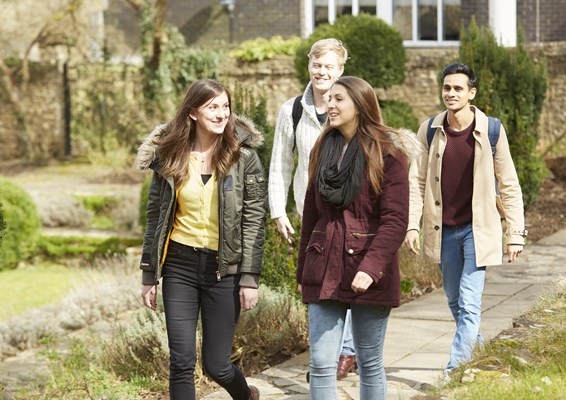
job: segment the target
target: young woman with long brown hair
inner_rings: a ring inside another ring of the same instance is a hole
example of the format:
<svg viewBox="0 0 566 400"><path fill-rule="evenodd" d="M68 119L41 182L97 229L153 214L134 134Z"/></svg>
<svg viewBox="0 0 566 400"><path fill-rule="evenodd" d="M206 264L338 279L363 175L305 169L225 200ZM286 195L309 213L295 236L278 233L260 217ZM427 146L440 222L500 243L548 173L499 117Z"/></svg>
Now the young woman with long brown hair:
<svg viewBox="0 0 566 400"><path fill-rule="evenodd" d="M386 380L382 357L386 325L391 308L399 306L400 296L400 281L397 252L404 239L408 221L409 192L408 177L408 160L418 153L419 147L412 133L391 128L383 123L377 98L371 86L362 79L348 76L339 78L332 87L328 107L328 120L311 153L309 169L309 183L305 200L300 245L297 279L304 303L308 303L310 350L310 398L316 400L336 400L336 361L339 355L346 311L350 308L355 350L360 378L360 399L365 400L386 399Z"/></svg>
<svg viewBox="0 0 566 400"><path fill-rule="evenodd" d="M163 277L163 301L170 352L170 399L195 400L194 370L196 359L196 332L199 313L202 321L202 361L204 371L230 394L234 400L259 400L259 389L247 384L242 372L230 361L231 346L240 310L250 310L257 304L259 277L261 271L266 211L266 181L259 157L253 149L263 143L263 138L250 121L231 114L231 99L225 87L213 80L200 80L191 85L173 121L154 130L139 148L137 162L138 168L154 170L148 196L147 221L141 264L143 302L148 307L156 311L157 283Z"/></svg>

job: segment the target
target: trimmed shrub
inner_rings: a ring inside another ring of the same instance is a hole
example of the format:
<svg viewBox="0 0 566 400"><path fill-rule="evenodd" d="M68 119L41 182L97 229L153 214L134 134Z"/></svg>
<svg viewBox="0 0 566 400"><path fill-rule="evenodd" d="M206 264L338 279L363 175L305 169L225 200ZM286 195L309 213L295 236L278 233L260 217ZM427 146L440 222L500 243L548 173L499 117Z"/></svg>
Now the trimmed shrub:
<svg viewBox="0 0 566 400"><path fill-rule="evenodd" d="M383 119L386 125L395 128L404 128L409 129L414 132L418 132L419 124L411 106L406 103L398 101L389 100L387 101L379 101Z"/></svg>
<svg viewBox="0 0 566 400"><path fill-rule="evenodd" d="M269 39L259 38L242 42L236 49L230 51L229 55L234 58L240 61L251 62L256 62L271 59L278 55L294 55L297 47L301 41L300 37L293 36L288 39L284 39L279 35L275 35Z"/></svg>
<svg viewBox="0 0 566 400"><path fill-rule="evenodd" d="M348 51L349 58L345 66L344 75L352 75L360 77L369 82L373 87L386 89L396 84L401 84L404 79L404 71L406 55L401 34L394 28L382 20L371 15L363 13L357 16L348 15L337 18L334 24L323 24L317 27L308 39L303 40L297 49L294 60L297 77L304 86L309 82L308 65L308 59L307 55L313 43L320 39L332 37L341 40Z"/></svg>
<svg viewBox="0 0 566 400"><path fill-rule="evenodd" d="M0 203L2 207L1 213L4 226L4 234L0 246L0 271L9 268L15 268L19 262L25 260L34 254L36 250L39 237L41 224L39 214L35 204L29 194L13 181L4 178L0 178Z"/></svg>
<svg viewBox="0 0 566 400"><path fill-rule="evenodd" d="M536 61L531 58L524 47L522 30L519 31L519 40L516 48L507 48L499 45L490 29L486 27L479 28L473 18L467 29L462 31L460 45L460 60L474 68L478 77L478 91L473 103L487 114L498 117L502 122L508 135L510 149L518 174L526 207L534 203L539 193L546 171L543 159L536 149L539 136L537 130L547 86L545 59Z"/></svg>

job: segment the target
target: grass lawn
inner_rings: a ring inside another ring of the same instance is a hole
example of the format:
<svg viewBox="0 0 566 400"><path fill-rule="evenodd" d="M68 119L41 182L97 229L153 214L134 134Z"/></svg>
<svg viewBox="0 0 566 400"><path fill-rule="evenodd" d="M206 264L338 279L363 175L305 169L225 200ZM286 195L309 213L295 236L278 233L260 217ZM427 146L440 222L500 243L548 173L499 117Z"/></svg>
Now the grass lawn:
<svg viewBox="0 0 566 400"><path fill-rule="evenodd" d="M47 263L36 266L31 266L10 270L0 271L0 292L3 298L3 307L0 307L0 322L31 309L39 307L62 300L77 284L93 274L93 271L76 268L69 268L59 264Z"/></svg>

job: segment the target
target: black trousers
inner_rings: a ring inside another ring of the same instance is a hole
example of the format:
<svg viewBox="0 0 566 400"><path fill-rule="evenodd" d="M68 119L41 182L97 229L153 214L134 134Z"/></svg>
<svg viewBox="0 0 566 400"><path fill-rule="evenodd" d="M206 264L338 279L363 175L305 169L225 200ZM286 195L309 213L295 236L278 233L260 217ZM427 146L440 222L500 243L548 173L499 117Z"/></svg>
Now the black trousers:
<svg viewBox="0 0 566 400"><path fill-rule="evenodd" d="M248 400L250 393L246 380L239 368L232 364L230 358L234 334L240 311L239 290L239 275L228 275L217 281L217 253L209 250L199 250L170 240L165 263L163 267L163 296L170 355L170 400L194 400L196 395L194 380L194 373L196 358L196 339L197 323L200 311L202 324L202 362L205 373L226 390L235 400Z"/></svg>

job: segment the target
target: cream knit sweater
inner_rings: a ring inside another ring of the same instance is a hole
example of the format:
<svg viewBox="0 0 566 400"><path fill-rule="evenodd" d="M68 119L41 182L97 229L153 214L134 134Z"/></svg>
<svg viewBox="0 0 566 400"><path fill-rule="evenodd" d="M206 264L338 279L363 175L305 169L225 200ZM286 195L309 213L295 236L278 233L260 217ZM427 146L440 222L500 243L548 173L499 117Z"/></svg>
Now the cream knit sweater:
<svg viewBox="0 0 566 400"><path fill-rule="evenodd" d="M286 205L294 164L294 155L293 151L294 139L296 143L296 150L298 154L298 164L293 180L294 199L297 211L302 216L308 178L308 168L310 152L322 130L322 127L317 118L313 98L312 84L308 83L301 100L303 108L302 116L297 126L296 135L293 134L292 112L294 97L288 100L281 106L275 129L271 160L270 164L268 190L270 213L272 218L278 218L286 215Z"/></svg>

